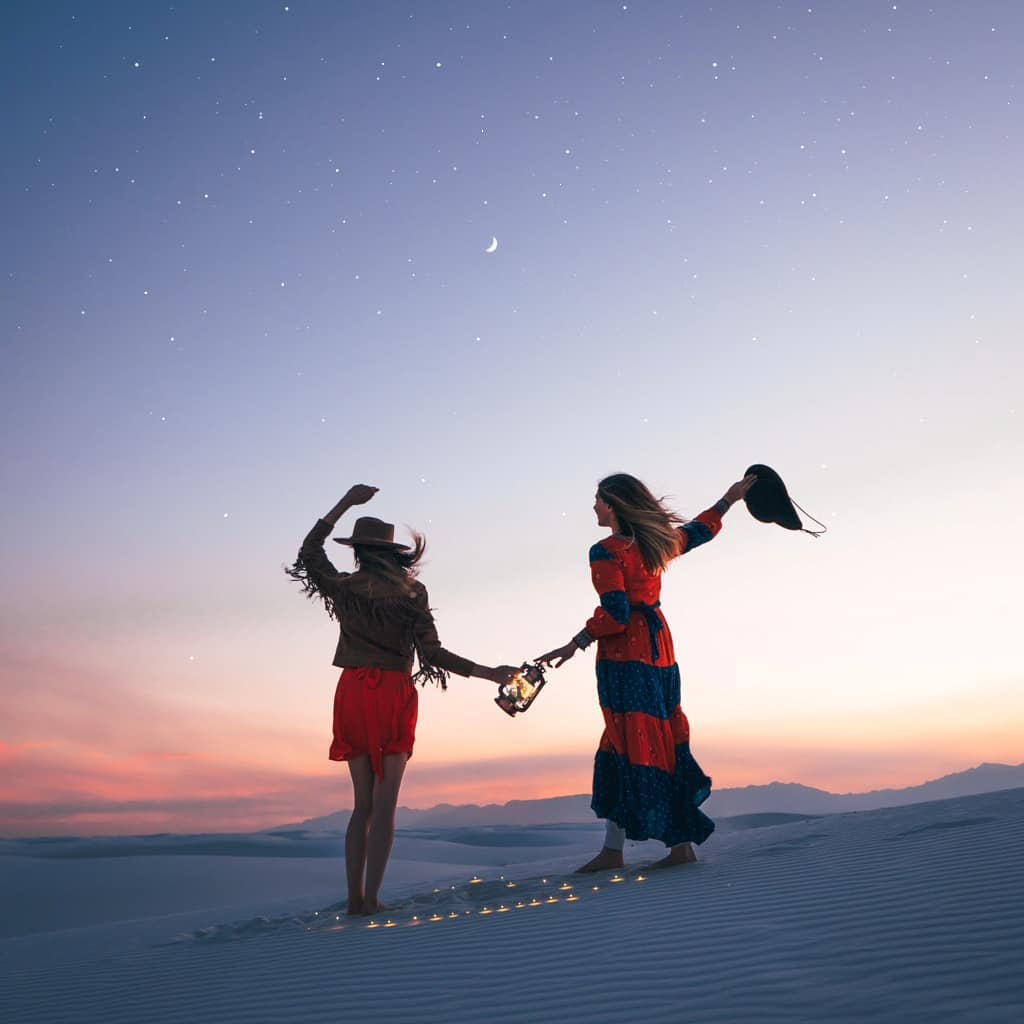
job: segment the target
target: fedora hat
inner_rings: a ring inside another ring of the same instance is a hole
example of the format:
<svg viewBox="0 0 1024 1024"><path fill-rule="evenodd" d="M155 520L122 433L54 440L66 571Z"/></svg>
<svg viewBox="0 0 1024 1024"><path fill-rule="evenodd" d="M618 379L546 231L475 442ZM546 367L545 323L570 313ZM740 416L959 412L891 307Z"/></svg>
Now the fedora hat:
<svg viewBox="0 0 1024 1024"><path fill-rule="evenodd" d="M408 545L394 542L394 525L373 517L361 517L356 520L351 537L333 538L336 543L352 546L356 545L380 547L395 550L409 550Z"/></svg>
<svg viewBox="0 0 1024 1024"><path fill-rule="evenodd" d="M827 528L793 501L780 475L770 467L761 463L749 466L744 475L754 474L758 479L743 497L752 516L761 522L777 524L789 530L801 530L815 536L825 533ZM816 531L805 528L796 510L797 508L822 528Z"/></svg>

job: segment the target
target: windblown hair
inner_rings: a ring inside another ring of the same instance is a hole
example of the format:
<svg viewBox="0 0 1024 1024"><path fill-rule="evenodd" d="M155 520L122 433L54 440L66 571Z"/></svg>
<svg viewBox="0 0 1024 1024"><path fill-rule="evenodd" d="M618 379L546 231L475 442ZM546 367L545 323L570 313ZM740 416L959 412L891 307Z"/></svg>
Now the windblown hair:
<svg viewBox="0 0 1024 1024"><path fill-rule="evenodd" d="M602 479L598 485L598 495L616 514L621 535L636 540L645 565L651 572L660 573L680 551L680 537L676 529L686 521L683 517L665 506L664 499L657 499L645 484L634 476L617 472Z"/></svg>
<svg viewBox="0 0 1024 1024"><path fill-rule="evenodd" d="M413 582L418 575L420 562L426 550L426 542L423 536L415 531L411 531L413 542L411 550L403 551L368 545L353 545L353 554L359 570L367 575L403 585L411 594Z"/></svg>
<svg viewBox="0 0 1024 1024"><path fill-rule="evenodd" d="M398 584L412 597L420 563L426 550L425 536L411 529L413 547L408 552L369 545L353 545L353 553L359 572L369 577ZM410 607L404 610L411 612L410 634L420 667L412 680L425 686L428 681L438 684L443 691L447 689L448 672L430 663L426 658L418 643L412 630L412 620L417 613ZM390 606L390 614L397 614L391 602L384 601L384 606ZM378 605L382 603L378 598L374 603Z"/></svg>

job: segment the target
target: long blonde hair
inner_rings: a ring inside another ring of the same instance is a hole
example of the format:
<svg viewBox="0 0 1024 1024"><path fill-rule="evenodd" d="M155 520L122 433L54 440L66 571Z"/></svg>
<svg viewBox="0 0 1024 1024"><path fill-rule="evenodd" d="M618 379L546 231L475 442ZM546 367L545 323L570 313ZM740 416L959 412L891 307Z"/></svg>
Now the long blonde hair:
<svg viewBox="0 0 1024 1024"><path fill-rule="evenodd" d="M660 573L680 551L680 539L677 528L685 522L682 516L665 506L664 499L657 499L644 483L630 474L616 473L603 478L598 485L598 495L616 514L620 534L636 541L645 565L650 572Z"/></svg>

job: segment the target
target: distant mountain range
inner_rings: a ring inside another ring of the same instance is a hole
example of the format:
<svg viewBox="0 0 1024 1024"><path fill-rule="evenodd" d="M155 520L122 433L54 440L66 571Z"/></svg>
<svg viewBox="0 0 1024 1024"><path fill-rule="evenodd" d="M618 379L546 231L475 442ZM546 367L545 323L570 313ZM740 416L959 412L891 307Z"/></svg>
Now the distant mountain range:
<svg viewBox="0 0 1024 1024"><path fill-rule="evenodd" d="M770 784L715 790L704 807L713 818L758 814L789 814L814 815L877 809L1024 787L1024 764L1014 765L984 763L976 767L908 788L875 790L865 793L836 794L799 784L774 782ZM504 804L466 805L441 804L424 810L398 808L397 826L402 829L418 829L594 823L589 794L534 800L514 800ZM332 831L342 829L348 824L349 811L341 811L284 827Z"/></svg>

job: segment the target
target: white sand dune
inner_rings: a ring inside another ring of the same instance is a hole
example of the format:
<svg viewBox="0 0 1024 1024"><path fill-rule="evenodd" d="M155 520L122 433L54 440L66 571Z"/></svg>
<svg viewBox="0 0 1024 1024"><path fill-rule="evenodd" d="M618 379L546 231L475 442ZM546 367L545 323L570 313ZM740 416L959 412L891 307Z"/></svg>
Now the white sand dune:
<svg viewBox="0 0 1024 1024"><path fill-rule="evenodd" d="M576 877L567 873L601 838L594 828L491 830L447 836L443 830L401 836L388 882L396 910L374 921L351 921L321 903L271 892L252 900L253 916L193 908L178 901L161 916L31 933L31 914L21 922L22 932L0 941L0 1019L6 1022L312 1021L457 1022L611 1021L762 1022L1013 1022L1024 1020L1024 789L881 810L841 814L756 828L724 829L703 847L701 864L657 873L641 866L658 852L652 844L627 849L628 868L619 875ZM47 870L95 867L92 885L116 898L119 873L129 857L97 861L47 860ZM275 858L277 871L319 867L340 874L340 865L325 858ZM239 864L243 858L160 855L150 865L187 862L210 871L214 860ZM3 873L31 889L34 868L7 853Z"/></svg>

